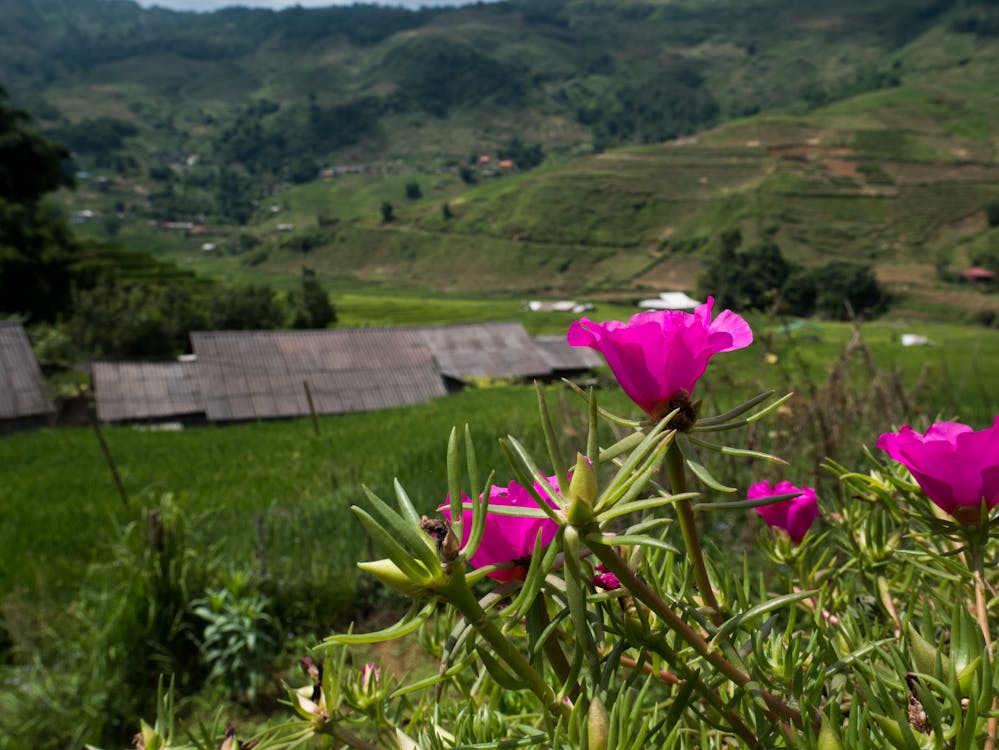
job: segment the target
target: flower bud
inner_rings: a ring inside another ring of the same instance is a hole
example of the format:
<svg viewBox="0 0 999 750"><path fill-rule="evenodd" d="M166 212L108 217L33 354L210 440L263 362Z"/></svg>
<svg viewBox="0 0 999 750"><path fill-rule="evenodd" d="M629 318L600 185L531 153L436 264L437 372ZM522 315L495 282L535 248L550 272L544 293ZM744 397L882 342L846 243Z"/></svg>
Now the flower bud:
<svg viewBox="0 0 999 750"><path fill-rule="evenodd" d="M598 695L593 695L587 714L587 740L588 750L606 750L608 743L608 717L606 708Z"/></svg>
<svg viewBox="0 0 999 750"><path fill-rule="evenodd" d="M572 473L566 497L570 503L566 519L575 526L586 525L593 517L593 507L598 495L598 489L596 473L587 457L577 452L577 461Z"/></svg>
<svg viewBox="0 0 999 750"><path fill-rule="evenodd" d="M388 587L406 596L415 597L425 590L423 586L409 578L395 563L388 559L382 559L374 561L358 562L357 567L374 576Z"/></svg>

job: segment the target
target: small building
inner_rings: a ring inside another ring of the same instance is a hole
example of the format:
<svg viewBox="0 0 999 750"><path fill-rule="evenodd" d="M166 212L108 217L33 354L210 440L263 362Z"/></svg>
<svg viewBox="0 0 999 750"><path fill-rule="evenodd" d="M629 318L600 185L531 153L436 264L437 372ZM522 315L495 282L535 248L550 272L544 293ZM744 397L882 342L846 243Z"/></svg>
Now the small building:
<svg viewBox="0 0 999 750"><path fill-rule="evenodd" d="M26 429L32 429L50 424L54 416L54 405L45 380L24 328L18 323L10 321L0 321L0 435Z"/></svg>
<svg viewBox="0 0 999 750"><path fill-rule="evenodd" d="M300 331L247 331L191 332L191 344L197 359L200 386L208 421L233 421L307 416L313 407L318 414L333 414L389 408L423 402L446 394L443 378L431 351L411 329L333 329Z"/></svg>
<svg viewBox="0 0 999 750"><path fill-rule="evenodd" d="M569 345L565 335L541 335L532 337L534 342L545 362L550 367L554 378L573 377L590 370L600 367L605 364L603 357L596 351L588 347L577 347Z"/></svg>
<svg viewBox="0 0 999 750"><path fill-rule="evenodd" d="M654 310L693 310L703 303L693 299L683 292L664 292L655 298L643 300L638 303L639 308Z"/></svg>
<svg viewBox="0 0 999 750"><path fill-rule="evenodd" d="M143 422L152 423L171 422L192 423L203 422L205 418L205 406L200 392L197 361L130 362L96 361L92 364L92 379L98 419L103 422Z"/></svg>
<svg viewBox="0 0 999 750"><path fill-rule="evenodd" d="M988 269L980 267L970 267L962 270L962 276L968 281L974 283L985 283L994 280L996 274L992 271Z"/></svg>
<svg viewBox="0 0 999 750"><path fill-rule="evenodd" d="M456 381L464 381L471 378L543 378L551 375L551 369L523 326L516 322L495 322L425 327L417 327L409 329L420 338L432 353L442 374Z"/></svg>

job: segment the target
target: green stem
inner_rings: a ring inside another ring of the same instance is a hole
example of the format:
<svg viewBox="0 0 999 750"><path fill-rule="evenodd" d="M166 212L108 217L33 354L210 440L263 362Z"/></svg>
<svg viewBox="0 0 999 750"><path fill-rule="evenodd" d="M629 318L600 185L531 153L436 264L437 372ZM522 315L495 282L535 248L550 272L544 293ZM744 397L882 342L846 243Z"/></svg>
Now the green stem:
<svg viewBox="0 0 999 750"><path fill-rule="evenodd" d="M545 681L543 677L504 635L488 616L470 590L464 576L464 571L455 566L447 586L441 589L440 593L464 616L466 620L492 648L493 650L524 683L527 688L539 698L556 721L569 716L572 710L568 705L558 700L553 690Z"/></svg>
<svg viewBox="0 0 999 750"><path fill-rule="evenodd" d="M660 618L667 627L678 635L721 674L736 685L743 687L752 682L752 678L730 662L718 651L712 648L708 642L686 622L682 619L643 581L635 574L611 547L590 541L590 549L618 578L626 589ZM761 689L760 694L772 718L793 723L798 726L802 726L802 718L800 713L786 704L779 698Z"/></svg>
<svg viewBox="0 0 999 750"><path fill-rule="evenodd" d="M984 558L984 542L977 539L972 539L970 545L972 561L972 570L974 583L975 609L977 620L986 644L986 655L989 665L993 664L992 641L989 623L985 587ZM995 750L999 733L999 721L993 716L987 720L987 735L983 750ZM993 710L999 708L999 695L993 701Z"/></svg>
<svg viewBox="0 0 999 750"><path fill-rule="evenodd" d="M721 626L723 620L722 613L707 572L697 528L696 521L691 502L685 499L675 503L682 534L689 559L692 563L695 580L704 604L711 610L711 618L715 625ZM686 484L684 459L675 441L669 445L666 455L666 465L670 483L670 489L673 494L682 494L686 492Z"/></svg>

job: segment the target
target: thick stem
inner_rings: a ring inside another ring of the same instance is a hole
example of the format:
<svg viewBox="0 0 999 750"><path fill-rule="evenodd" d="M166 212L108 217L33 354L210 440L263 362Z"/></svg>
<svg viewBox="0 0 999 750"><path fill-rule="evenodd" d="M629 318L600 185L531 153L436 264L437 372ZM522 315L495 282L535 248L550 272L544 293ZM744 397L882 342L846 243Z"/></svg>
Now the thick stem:
<svg viewBox="0 0 999 750"><path fill-rule="evenodd" d="M688 557L693 566L694 577L700 594L704 603L711 611L711 618L715 625L721 625L723 621L722 613L707 572L691 502L687 500L679 500L675 505ZM679 448L674 439L667 449L666 464L672 494L681 494L686 492L686 482L684 460Z"/></svg>
<svg viewBox="0 0 999 750"><path fill-rule="evenodd" d="M973 539L970 546L973 565L973 572L976 617L984 638L986 646L986 655L989 665L993 664L992 639L989 625L985 587L984 562L984 545ZM999 719L992 717L987 720L987 735L983 750L995 750L999 733ZM999 695L993 701L993 711L999 709Z"/></svg>
<svg viewBox="0 0 999 750"><path fill-rule="evenodd" d="M623 584L635 598L643 603L662 620L667 627L678 635L702 657L731 682L741 687L752 681L751 677L727 660L718 650L712 648L708 642L686 622L682 619L643 581L635 574L611 547L591 541L591 550ZM761 689L760 694L773 718L802 726L802 717L798 711L790 707L777 697Z"/></svg>
<svg viewBox="0 0 999 750"><path fill-rule="evenodd" d="M557 699L555 693L540 674L489 618L469 588L465 580L463 570L455 569L447 586L439 591L450 603L458 609L467 621L492 648L493 650L506 664L542 702L556 721L568 717L571 712L570 707Z"/></svg>

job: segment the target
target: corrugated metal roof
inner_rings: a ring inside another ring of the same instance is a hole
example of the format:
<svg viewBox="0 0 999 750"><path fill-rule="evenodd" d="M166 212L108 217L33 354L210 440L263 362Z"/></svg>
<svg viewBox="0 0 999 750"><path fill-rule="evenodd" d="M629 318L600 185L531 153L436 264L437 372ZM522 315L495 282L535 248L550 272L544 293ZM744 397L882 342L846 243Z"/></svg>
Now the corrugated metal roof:
<svg viewBox="0 0 999 750"><path fill-rule="evenodd" d="M198 382L196 362L99 362L93 362L92 371L98 418L102 421L115 421L157 419L186 416L203 413L205 409Z"/></svg>
<svg viewBox="0 0 999 750"><path fill-rule="evenodd" d="M25 331L19 323L0 320L0 420L52 413L54 408L46 383Z"/></svg>
<svg viewBox="0 0 999 750"><path fill-rule="evenodd" d="M585 370L603 366L605 362L598 352L588 347L575 347L568 344L565 335L547 335L533 337L534 342L548 365L552 370Z"/></svg>
<svg viewBox="0 0 999 750"><path fill-rule="evenodd" d="M526 332L522 324L513 322L497 322L412 328L432 350L441 370L445 375L458 379L470 377L539 377L551 374L551 368Z"/></svg>
<svg viewBox="0 0 999 750"><path fill-rule="evenodd" d="M329 414L379 409L416 403L447 394L442 379L431 352L419 338L406 329L338 329L305 331L197 332L191 334L192 347L198 359L201 388L209 420L239 420L306 415L309 409L305 386L307 382L317 413Z"/></svg>

